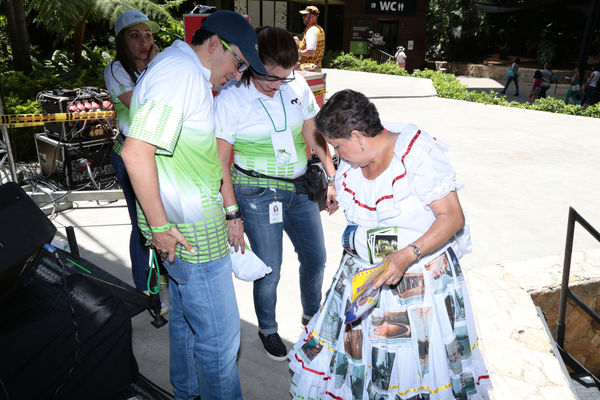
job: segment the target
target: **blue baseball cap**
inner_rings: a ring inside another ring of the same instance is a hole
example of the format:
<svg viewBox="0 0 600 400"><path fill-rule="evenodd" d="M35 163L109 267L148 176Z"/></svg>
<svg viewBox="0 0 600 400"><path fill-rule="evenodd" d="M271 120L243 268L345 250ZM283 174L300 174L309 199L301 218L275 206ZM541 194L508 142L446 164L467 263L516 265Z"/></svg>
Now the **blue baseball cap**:
<svg viewBox="0 0 600 400"><path fill-rule="evenodd" d="M222 39L237 46L240 50L253 70L257 73L263 75L267 74L266 70L258 54L258 45L256 32L251 25L241 14L227 10L219 10L206 17L202 22L201 28L218 35Z"/></svg>

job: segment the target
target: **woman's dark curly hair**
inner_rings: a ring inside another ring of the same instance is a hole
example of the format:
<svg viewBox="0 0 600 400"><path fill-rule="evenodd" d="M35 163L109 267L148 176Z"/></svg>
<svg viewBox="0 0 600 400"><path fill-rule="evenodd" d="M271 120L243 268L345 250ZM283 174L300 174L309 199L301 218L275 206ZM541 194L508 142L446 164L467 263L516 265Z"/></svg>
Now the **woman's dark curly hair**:
<svg viewBox="0 0 600 400"><path fill-rule="evenodd" d="M356 130L368 137L373 137L381 133L384 129L381 123L378 112L374 104L363 94L349 89L346 89L335 93L324 105L315 117L316 128L326 137L338 139L345 139L349 138L352 131Z"/></svg>

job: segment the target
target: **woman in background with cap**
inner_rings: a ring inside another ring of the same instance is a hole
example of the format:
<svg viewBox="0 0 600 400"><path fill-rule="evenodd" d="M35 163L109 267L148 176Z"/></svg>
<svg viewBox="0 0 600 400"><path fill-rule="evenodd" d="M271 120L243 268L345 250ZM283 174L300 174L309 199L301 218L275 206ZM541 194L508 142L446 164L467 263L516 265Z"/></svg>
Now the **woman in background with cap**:
<svg viewBox="0 0 600 400"><path fill-rule="evenodd" d="M274 360L283 361L287 359L287 350L278 333L276 317L276 298L282 260L282 247L283 231L287 233L298 255L303 325L307 324L310 319L319 309L326 255L320 215L317 203L310 201L306 193L296 193L293 179L304 176L307 166L306 141L321 161L328 176L327 209L332 214L337 208L333 183L335 169L326 143L316 130L313 119L319 108L309 86L301 75L294 75L293 69L298 59L297 47L291 35L283 28L265 27L258 31L258 51L267 73L261 76L250 70L245 71L240 82L229 82L215 99L215 128L223 175L221 192L228 219L240 214L245 224L229 232L230 245L244 247L243 231L247 234L253 252L267 265L272 268L272 273L254 282L254 304L259 326L259 337L268 356ZM234 166L230 169L232 148L234 153Z"/></svg>
<svg viewBox="0 0 600 400"><path fill-rule="evenodd" d="M404 69L406 66L406 61L407 57L404 51L406 49L402 46L398 46L397 48L397 52L395 54L395 62L399 67Z"/></svg>
<svg viewBox="0 0 600 400"><path fill-rule="evenodd" d="M157 53L158 48L154 42L153 35L159 28L157 24L149 20L146 15L136 10L127 10L118 17L115 24L116 46L116 55L115 60L107 65L104 72L105 83L116 109L120 133L117 137L110 158L117 179L123 191L132 225L132 229L130 237L130 255L133 281L137 290L143 292L148 290L146 271L148 267L149 253L150 249L146 244L138 225L135 195L132 187L120 153L130 125L129 109L131 97L136 83L148 64Z"/></svg>

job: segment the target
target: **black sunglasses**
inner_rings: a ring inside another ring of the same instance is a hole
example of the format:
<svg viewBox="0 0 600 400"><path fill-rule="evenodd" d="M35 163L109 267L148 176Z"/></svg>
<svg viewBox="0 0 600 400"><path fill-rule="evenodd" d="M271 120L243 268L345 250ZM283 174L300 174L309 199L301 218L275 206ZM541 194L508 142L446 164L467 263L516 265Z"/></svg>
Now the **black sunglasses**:
<svg viewBox="0 0 600 400"><path fill-rule="evenodd" d="M276 82L278 81L282 83L287 83L295 80L295 73L293 69L292 71L292 75L293 76L289 77L282 78L267 74L268 75L258 75L259 79L265 80L271 82Z"/></svg>

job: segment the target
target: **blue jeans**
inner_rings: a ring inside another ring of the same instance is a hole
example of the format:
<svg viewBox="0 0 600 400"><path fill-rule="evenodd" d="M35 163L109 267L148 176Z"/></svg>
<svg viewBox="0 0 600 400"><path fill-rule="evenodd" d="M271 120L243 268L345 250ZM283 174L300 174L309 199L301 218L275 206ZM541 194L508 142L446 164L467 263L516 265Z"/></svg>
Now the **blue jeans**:
<svg viewBox="0 0 600 400"><path fill-rule="evenodd" d="M297 194L293 191L277 190L241 185L235 185L236 198L244 219L244 229L254 253L268 266L272 268L272 273L254 282L254 304L260 330L264 334L272 334L277 332L276 311L277 290L282 260L282 245L283 231L285 230L294 246L300 265L299 274L302 306L304 316L311 317L319 310L326 255L321 221L317 203L310 201L306 194ZM269 224L269 204L274 201L275 193L278 201L282 202L283 223Z"/></svg>
<svg viewBox="0 0 600 400"><path fill-rule="evenodd" d="M519 93L518 74L508 78L504 88L502 91L502 93L506 93L506 92L508 89L510 83L513 82L514 82L515 86L515 95L518 95Z"/></svg>
<svg viewBox="0 0 600 400"><path fill-rule="evenodd" d="M132 226L130 237L129 246L133 281L137 290L142 291L147 290L147 271L149 263L149 257L150 247L146 245L146 241L139 228L137 217L136 202L135 194L123 161L121 156L113 151L110 154L110 160L114 170L117 180L123 191L127 206Z"/></svg>
<svg viewBox="0 0 600 400"><path fill-rule="evenodd" d="M236 360L240 342L240 319L233 285L231 259L228 255L222 259L200 264L187 263L176 257L174 263L163 262L170 275L169 293L170 297L169 330L170 356L170 377L176 400L190 400L199 396L203 400L215 399L224 400L241 399L242 396Z"/></svg>

